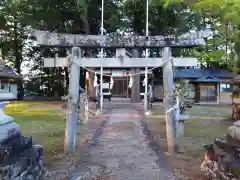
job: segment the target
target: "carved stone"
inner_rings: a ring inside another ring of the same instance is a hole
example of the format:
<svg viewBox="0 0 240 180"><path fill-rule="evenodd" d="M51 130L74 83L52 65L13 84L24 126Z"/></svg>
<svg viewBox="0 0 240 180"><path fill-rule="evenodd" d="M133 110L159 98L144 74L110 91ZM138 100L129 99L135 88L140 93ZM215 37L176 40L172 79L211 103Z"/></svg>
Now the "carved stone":
<svg viewBox="0 0 240 180"><path fill-rule="evenodd" d="M40 145L33 145L32 138L22 135L20 129L20 125L16 123L12 117L8 116L4 113L3 109L9 102L0 102L0 119L1 117L0 124L0 180L17 180L24 179L22 180L35 179L43 179L46 174L45 168L43 166L43 147Z"/></svg>
<svg viewBox="0 0 240 180"><path fill-rule="evenodd" d="M191 33L180 35L179 37L173 36L161 36L163 35L155 36L111 36L91 35L73 34L53 33L46 31L32 30L31 35L33 37L37 40L40 45L44 46L67 47L72 47L76 46L80 47L103 48L125 48L144 47L148 48L161 47L191 47L204 45L205 43L203 39L206 35L206 33L198 32Z"/></svg>

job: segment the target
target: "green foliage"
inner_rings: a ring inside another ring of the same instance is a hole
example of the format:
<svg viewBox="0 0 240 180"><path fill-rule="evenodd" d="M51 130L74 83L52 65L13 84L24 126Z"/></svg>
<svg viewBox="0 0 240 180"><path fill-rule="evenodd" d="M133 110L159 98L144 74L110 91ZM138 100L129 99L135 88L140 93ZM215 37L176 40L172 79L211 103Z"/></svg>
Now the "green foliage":
<svg viewBox="0 0 240 180"><path fill-rule="evenodd" d="M188 17L184 16L186 15L184 9L186 8L181 5L172 5L167 8L164 8L164 4L160 1L152 0L153 1L149 1L149 31L151 35L168 34L170 34L179 32L183 32L189 31L188 26L190 23L186 26L186 22L184 27L183 23ZM128 0L123 3L124 9L124 14L128 23L128 25L131 30L135 29L134 31L140 34L145 34L146 22L146 1L138 0L134 1ZM194 19L193 16L190 18Z"/></svg>
<svg viewBox="0 0 240 180"><path fill-rule="evenodd" d="M0 6L4 8L0 13L0 29L4 29L8 35L1 39L0 47L8 57L15 67L21 66L24 61L33 61L34 63L32 70L40 69L37 75L53 77L64 73L65 70L59 69L44 69L41 57L46 56L53 56L56 50L63 56L67 55L65 49L41 49L26 42L27 29L29 26L37 29L61 32L70 33L77 33L100 34L101 16L101 1L91 0L2 0ZM187 32L191 29L201 29L203 25L203 21L202 14L198 13L206 6L204 3L193 3L188 7L186 1L176 0L169 0L165 2L158 0L151 0L149 6L149 35L170 34L178 35ZM107 33L115 36L124 32L130 33L134 32L138 34L145 34L146 12L146 1L142 0L104 0L104 28ZM208 41L208 51L202 53L202 49L196 49L194 53L190 50L184 50L174 49L174 55L191 55L195 53L203 62L211 60L215 62L220 57L223 63L227 54L221 49L216 52L215 46L223 45L226 41L222 37L222 33L219 39L215 38L215 42ZM49 86L49 91L54 78L41 78L42 83ZM215 14L220 13L217 7L221 6L221 0L216 2L213 7ZM151 56L159 56L160 49L150 51ZM90 52L86 50L87 55L93 55L99 51L97 49ZM19 26L8 25L7 22L14 22ZM221 18L226 17L230 18L232 16L229 12L227 16L221 16ZM224 32L223 26L221 26L221 32ZM216 18L216 23L221 20ZM191 12L189 8L195 9ZM221 10L221 13L226 12ZM110 49L108 54L111 54Z"/></svg>
<svg viewBox="0 0 240 180"><path fill-rule="evenodd" d="M164 8L168 8L170 4L176 4L184 1L182 0L166 0L163 5Z"/></svg>
<svg viewBox="0 0 240 180"><path fill-rule="evenodd" d="M217 36L214 36L212 40L206 40L208 46L204 50L204 52L199 52L198 54L200 58L203 63L209 63L218 61L220 65L221 64L227 64L232 67L234 59L234 50L238 54L239 49L233 46L235 43L240 41L240 33L239 29L240 25L240 0L227 0L229 1L223 0L198 0L194 1L186 0L165 0L164 2L165 8L173 4L184 4L189 7L192 11L196 12L202 15L205 24L211 25L213 31L217 32Z"/></svg>

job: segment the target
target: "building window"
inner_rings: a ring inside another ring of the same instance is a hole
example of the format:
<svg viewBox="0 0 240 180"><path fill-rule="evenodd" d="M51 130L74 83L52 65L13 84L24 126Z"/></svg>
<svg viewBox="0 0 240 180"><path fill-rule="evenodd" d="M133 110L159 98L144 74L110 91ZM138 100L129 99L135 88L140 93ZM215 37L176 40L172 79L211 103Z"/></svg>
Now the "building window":
<svg viewBox="0 0 240 180"><path fill-rule="evenodd" d="M1 89L3 90L5 88L4 84L1 84Z"/></svg>
<svg viewBox="0 0 240 180"><path fill-rule="evenodd" d="M231 90L232 89L230 84L220 84L220 92L230 92Z"/></svg>

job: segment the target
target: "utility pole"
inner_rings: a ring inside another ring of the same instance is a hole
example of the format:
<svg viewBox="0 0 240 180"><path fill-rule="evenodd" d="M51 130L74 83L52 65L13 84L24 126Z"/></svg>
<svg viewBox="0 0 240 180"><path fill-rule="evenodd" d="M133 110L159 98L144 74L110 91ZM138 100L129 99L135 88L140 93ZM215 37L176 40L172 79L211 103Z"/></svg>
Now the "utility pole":
<svg viewBox="0 0 240 180"><path fill-rule="evenodd" d="M145 67L145 86L144 101L144 108L146 114L149 110L148 103L148 69L149 68ZM149 4L148 0L146 0L146 31L145 29L146 33L146 37L148 37L149 32L148 28L149 30L148 25L149 27L148 18ZM148 57L148 48L146 48L145 56L147 60Z"/></svg>
<svg viewBox="0 0 240 180"><path fill-rule="evenodd" d="M80 68L77 64L71 62L70 67L70 76L69 89L69 93L70 97L68 99L68 108L66 123L65 135L64 150L66 152L75 152L76 142L77 123L78 117L78 102L79 96ZM72 60L76 62L77 60L79 61L81 57L81 52L80 48L76 47L72 47Z"/></svg>
<svg viewBox="0 0 240 180"><path fill-rule="evenodd" d="M163 57L163 61L165 62L163 66L163 75L164 95L164 101L166 113L166 130L167 134L168 150L169 153L175 153L178 151L178 147L177 128L176 109L172 108L175 105L168 102L170 101L172 97L171 97L174 92L174 84L173 77L171 49L170 47L165 47L164 46L162 55Z"/></svg>
<svg viewBox="0 0 240 180"><path fill-rule="evenodd" d="M103 109L103 67L101 67L100 72L101 73L100 78L100 110L102 113ZM101 34L103 37L104 31L104 0L102 0L101 9ZM103 58L103 48L101 48L101 58Z"/></svg>

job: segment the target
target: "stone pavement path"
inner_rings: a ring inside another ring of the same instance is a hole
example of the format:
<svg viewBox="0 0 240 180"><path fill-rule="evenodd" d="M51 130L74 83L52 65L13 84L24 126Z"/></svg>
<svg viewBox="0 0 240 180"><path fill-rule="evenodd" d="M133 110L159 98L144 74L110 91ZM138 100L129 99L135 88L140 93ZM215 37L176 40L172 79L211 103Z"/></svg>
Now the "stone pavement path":
<svg viewBox="0 0 240 180"><path fill-rule="evenodd" d="M168 180L175 179L171 171L165 165L161 165L161 157L164 157L163 152L154 152L149 145L146 135L143 132L144 128L141 122L141 116L136 108L130 104L120 104L115 106L115 108L111 110L107 116L105 126L100 129L95 136L91 145L81 153L80 161L72 175L71 180L97 179L94 175L100 173L101 166L105 166L107 172L112 173L101 177L97 178L103 180L113 179L111 180ZM92 170L92 173L88 170Z"/></svg>

